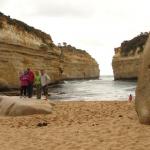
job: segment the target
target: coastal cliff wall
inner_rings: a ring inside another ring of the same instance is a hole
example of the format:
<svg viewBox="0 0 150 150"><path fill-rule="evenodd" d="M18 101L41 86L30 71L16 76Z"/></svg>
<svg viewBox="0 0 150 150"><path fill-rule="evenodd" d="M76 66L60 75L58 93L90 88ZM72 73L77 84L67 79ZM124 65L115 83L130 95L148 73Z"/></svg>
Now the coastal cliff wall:
<svg viewBox="0 0 150 150"><path fill-rule="evenodd" d="M86 52L82 50L79 50L71 46L63 46L59 47L55 45L49 35L39 30L35 29L20 21L11 18L0 13L0 88L2 89L7 87L11 88L18 87L19 83L19 72L23 70L28 67L34 71L42 69L45 69L51 78L53 83L64 79L68 79L99 78L99 67L95 60Z"/></svg>
<svg viewBox="0 0 150 150"><path fill-rule="evenodd" d="M61 51L63 51L61 62L61 67L59 68L63 70L62 77L64 79L85 79L99 77L99 71L98 66L96 62L88 53L84 51L78 50L70 46L66 46L68 47L63 47L62 46Z"/></svg>
<svg viewBox="0 0 150 150"><path fill-rule="evenodd" d="M116 80L124 80L137 79L138 74L139 70L140 58L140 56L133 56L135 57L119 58L113 58L112 65L113 66L114 78Z"/></svg>
<svg viewBox="0 0 150 150"><path fill-rule="evenodd" d="M128 80L137 79L138 77L139 72L139 68L141 61L142 56L146 41L147 41L149 35L146 31L146 33L142 33L136 37L128 41L124 41L121 45L120 47L114 49L115 53L114 57L113 55L112 66L114 75L114 79L117 80Z"/></svg>

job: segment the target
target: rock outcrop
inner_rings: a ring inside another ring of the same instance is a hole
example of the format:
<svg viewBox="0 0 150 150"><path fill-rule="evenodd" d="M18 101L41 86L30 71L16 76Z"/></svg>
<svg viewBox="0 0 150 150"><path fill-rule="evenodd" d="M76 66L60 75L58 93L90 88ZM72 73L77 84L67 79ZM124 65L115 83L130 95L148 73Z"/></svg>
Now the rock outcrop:
<svg viewBox="0 0 150 150"><path fill-rule="evenodd" d="M30 101L29 101L26 99L23 100L17 97L13 97L1 96L0 99L0 115L5 116L22 116L26 115L41 114L50 114L51 112L52 107L49 102L42 103L42 101L34 101L30 99Z"/></svg>
<svg viewBox="0 0 150 150"><path fill-rule="evenodd" d="M150 124L150 38L149 38L145 47L143 55L141 62L139 74L139 77L136 92L135 105L138 116L141 123L146 124Z"/></svg>
<svg viewBox="0 0 150 150"><path fill-rule="evenodd" d="M56 46L49 35L39 30L35 29L20 21L11 18L0 13L0 54L1 52L0 59L0 89L18 87L19 83L18 79L18 75L19 71L21 71L25 68L29 67L33 69L33 71L43 69L45 69L50 76L52 80L52 82L56 82L64 79L68 79L99 78L99 67L95 60L86 52L82 50L79 50L69 45L61 46Z"/></svg>
<svg viewBox="0 0 150 150"><path fill-rule="evenodd" d="M139 72L139 68L141 61L141 59L143 52L144 47L148 37L148 33L146 32L147 33L142 33L138 36L129 41L124 41L119 48L115 48L115 54L112 61L112 65L114 74L114 79L116 80L120 80L118 79L124 80L137 79L138 77Z"/></svg>

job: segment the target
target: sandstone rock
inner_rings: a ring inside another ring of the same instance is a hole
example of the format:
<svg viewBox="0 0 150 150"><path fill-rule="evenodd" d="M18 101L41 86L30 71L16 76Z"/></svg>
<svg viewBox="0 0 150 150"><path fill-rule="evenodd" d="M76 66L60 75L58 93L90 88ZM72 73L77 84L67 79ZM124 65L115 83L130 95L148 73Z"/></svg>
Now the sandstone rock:
<svg viewBox="0 0 150 150"><path fill-rule="evenodd" d="M8 90L9 88L8 82L4 79L1 79L0 77L0 90Z"/></svg>
<svg viewBox="0 0 150 150"><path fill-rule="evenodd" d="M112 64L114 77L115 80L130 80L137 79L139 71L140 61L141 63L141 57L139 56L133 56L131 57L125 57L125 58L123 57L113 58Z"/></svg>
<svg viewBox="0 0 150 150"><path fill-rule="evenodd" d="M141 58L143 53L143 51L146 41L148 37L148 33L146 31L145 33L141 33L141 34L128 41L126 41L122 42L120 47L116 48L115 49L115 54L112 61L112 66L114 74L114 79L117 80L122 79L120 80L137 79L138 77L139 71L139 67L141 62Z"/></svg>
<svg viewBox="0 0 150 150"><path fill-rule="evenodd" d="M50 103L46 102L47 103L42 103L42 101L37 100L35 101L34 99L34 101L30 99L31 100L23 100L17 97L13 97L1 96L0 99L0 115L7 116L21 116L25 115L42 114L47 114L51 113L51 111L52 107Z"/></svg>
<svg viewBox="0 0 150 150"><path fill-rule="evenodd" d="M66 46L60 47L56 46L49 35L39 30L35 29L20 21L11 18L0 13L0 71L0 78L8 83L8 87L19 87L19 72L28 67L29 67L34 71L42 69L45 69L51 78L53 83L65 79L78 79L95 78L99 78L99 67L95 60L87 53L85 51L77 49L69 45L64 45Z"/></svg>
<svg viewBox="0 0 150 150"><path fill-rule="evenodd" d="M140 67L139 77L136 92L135 105L138 116L141 123L146 124L150 124L150 38L149 38L146 44L143 55L142 60Z"/></svg>

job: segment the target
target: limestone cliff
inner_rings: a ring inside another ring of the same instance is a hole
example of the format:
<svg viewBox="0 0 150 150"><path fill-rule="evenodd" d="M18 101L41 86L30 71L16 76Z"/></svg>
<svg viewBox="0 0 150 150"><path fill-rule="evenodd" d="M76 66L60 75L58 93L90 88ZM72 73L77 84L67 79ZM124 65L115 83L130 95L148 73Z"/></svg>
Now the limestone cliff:
<svg viewBox="0 0 150 150"><path fill-rule="evenodd" d="M114 76L115 81L116 80L122 79L124 80L133 79L137 79L139 71L139 65L141 62L141 58L143 54L143 50L146 42L149 35L147 32L146 33L142 33L136 37L128 41L123 41L125 42L121 43L121 46L117 48L115 48L115 55L113 57L112 64Z"/></svg>
<svg viewBox="0 0 150 150"><path fill-rule="evenodd" d="M98 66L95 60L85 51L80 50L73 47L69 45L67 46L60 47L61 53L61 59L60 72L62 71L62 78L65 79L83 79L99 77L99 71Z"/></svg>
<svg viewBox="0 0 150 150"><path fill-rule="evenodd" d="M18 76L19 78L19 72L28 67L32 68L33 71L43 69L45 69L50 76L53 82L65 79L69 79L98 78L99 76L99 69L98 65L94 59L86 52L82 50L79 50L69 45L61 46L56 46L49 35L39 30L35 29L20 21L11 18L0 13L0 54L1 52L0 59L0 88L13 87L18 87L19 83Z"/></svg>

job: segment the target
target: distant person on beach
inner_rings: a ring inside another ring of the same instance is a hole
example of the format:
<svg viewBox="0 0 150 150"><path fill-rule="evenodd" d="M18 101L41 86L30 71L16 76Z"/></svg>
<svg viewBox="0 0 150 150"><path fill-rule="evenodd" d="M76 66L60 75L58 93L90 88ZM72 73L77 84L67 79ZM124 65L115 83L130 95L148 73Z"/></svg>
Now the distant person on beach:
<svg viewBox="0 0 150 150"><path fill-rule="evenodd" d="M29 83L27 89L29 99L30 98L32 97L33 93L33 88L34 78L34 74L29 67L27 70L28 77L29 79Z"/></svg>
<svg viewBox="0 0 150 150"><path fill-rule="evenodd" d="M130 102L132 102L133 98L132 94L130 94L128 100Z"/></svg>
<svg viewBox="0 0 150 150"><path fill-rule="evenodd" d="M48 85L50 81L50 77L46 74L44 70L41 70L41 80L42 90L45 97L45 100L49 99L48 98Z"/></svg>
<svg viewBox="0 0 150 150"><path fill-rule="evenodd" d="M36 95L37 99L41 99L41 76L38 70L37 72L36 70L35 74L35 78L34 82L36 89Z"/></svg>
<svg viewBox="0 0 150 150"><path fill-rule="evenodd" d="M22 74L20 71L20 84L21 82L20 90L20 97L24 96L25 97L26 97L28 84L29 84L29 80L28 76L27 71L24 71Z"/></svg>

